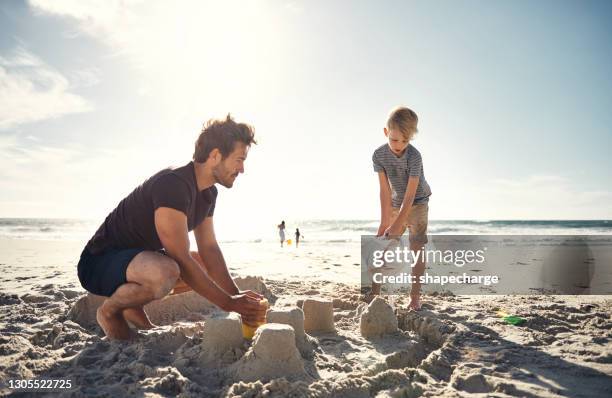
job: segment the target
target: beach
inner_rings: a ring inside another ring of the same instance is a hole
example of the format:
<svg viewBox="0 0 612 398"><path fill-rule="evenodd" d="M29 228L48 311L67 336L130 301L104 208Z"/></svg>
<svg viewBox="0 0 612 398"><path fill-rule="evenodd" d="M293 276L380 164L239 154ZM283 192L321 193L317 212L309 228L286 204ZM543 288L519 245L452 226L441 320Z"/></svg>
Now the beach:
<svg viewBox="0 0 612 398"><path fill-rule="evenodd" d="M203 397L282 398L545 397L612 398L612 170L610 166L612 89L612 1L401 1L390 3L367 1L85 1L15 0L0 3L0 397L138 398Z"/></svg>
<svg viewBox="0 0 612 398"><path fill-rule="evenodd" d="M384 301L393 311L398 329L376 337L364 337L360 327L370 299L360 292L360 246L358 242L303 242L300 247L278 247L270 242L234 242L221 244L237 285L264 293L274 309L282 313L303 307L305 300L326 300L332 302L334 330L302 334L295 330L298 356L282 358L275 366L259 363L265 344L263 334L218 352L209 347L215 335L211 328L225 314L206 300L192 292L171 296L149 304L146 308L157 328L140 332L136 342L107 341L94 321L95 309L102 299L85 293L76 277L76 264L83 242L16 239L0 239L1 264L0 377L4 385L2 396L31 395L6 388L7 380L59 379L70 380L71 388L46 392L47 396L116 396L133 395L153 397L189 396L364 396L465 396L478 393L490 396L544 396L603 397L612 394L612 298L608 295L573 296L535 295L458 295L435 292L424 296L422 311L407 311L407 294L384 296ZM495 314L500 309L524 318L526 323L514 327Z"/></svg>

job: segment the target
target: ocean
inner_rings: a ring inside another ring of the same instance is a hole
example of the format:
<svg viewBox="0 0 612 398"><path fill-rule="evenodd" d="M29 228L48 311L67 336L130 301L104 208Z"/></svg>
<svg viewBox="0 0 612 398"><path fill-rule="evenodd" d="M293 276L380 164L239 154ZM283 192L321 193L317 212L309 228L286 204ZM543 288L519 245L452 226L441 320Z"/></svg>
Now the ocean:
<svg viewBox="0 0 612 398"><path fill-rule="evenodd" d="M428 234L461 235L612 235L612 220L430 220ZM0 218L0 238L36 240L87 241L98 228L100 220L23 218ZM374 235L378 227L378 220L303 220L287 222L286 238L292 238L296 227L300 229L304 242L330 243L339 242L358 242L361 235ZM256 227L235 229L230 225L223 224L220 219L217 223L217 236L220 242L269 242L278 240L278 233L272 221L272 228L262 228Z"/></svg>

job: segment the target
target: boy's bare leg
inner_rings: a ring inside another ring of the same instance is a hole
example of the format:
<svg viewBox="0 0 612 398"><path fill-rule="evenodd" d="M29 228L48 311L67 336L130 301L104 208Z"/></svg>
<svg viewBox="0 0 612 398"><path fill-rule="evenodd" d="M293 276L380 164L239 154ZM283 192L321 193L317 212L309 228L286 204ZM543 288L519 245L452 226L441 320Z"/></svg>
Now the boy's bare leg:
<svg viewBox="0 0 612 398"><path fill-rule="evenodd" d="M381 284L373 282L372 281L371 295L380 295L381 289Z"/></svg>
<svg viewBox="0 0 612 398"><path fill-rule="evenodd" d="M420 298L421 288L420 277L424 274L425 266L422 256L418 256L418 258L412 271L415 281L411 287L409 308L416 310L419 310L421 307L421 302ZM420 243L412 243L411 241L410 245L411 251L416 252L424 248L424 244Z"/></svg>
<svg viewBox="0 0 612 398"><path fill-rule="evenodd" d="M126 278L128 282L122 285L98 308L96 317L99 324L107 336L112 339L127 339L131 338L131 332L122 311L128 308L136 308L141 307L149 302L166 296L175 284L180 274L180 270L177 263L169 257L156 252L144 251L135 256L129 264L126 271Z"/></svg>

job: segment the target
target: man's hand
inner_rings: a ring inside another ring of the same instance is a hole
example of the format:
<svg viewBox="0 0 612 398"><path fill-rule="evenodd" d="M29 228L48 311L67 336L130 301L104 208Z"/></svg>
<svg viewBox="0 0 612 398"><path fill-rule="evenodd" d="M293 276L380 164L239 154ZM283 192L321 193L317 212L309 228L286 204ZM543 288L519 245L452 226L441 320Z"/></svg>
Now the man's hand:
<svg viewBox="0 0 612 398"><path fill-rule="evenodd" d="M252 326L256 326L257 323L265 321L266 307L260 305L258 299L246 294L232 295L228 310L239 313L241 315L243 323Z"/></svg>
<svg viewBox="0 0 612 398"><path fill-rule="evenodd" d="M241 290L240 289L239 294L243 294L253 298L259 301L260 300L264 299L264 296L256 292L249 290Z"/></svg>

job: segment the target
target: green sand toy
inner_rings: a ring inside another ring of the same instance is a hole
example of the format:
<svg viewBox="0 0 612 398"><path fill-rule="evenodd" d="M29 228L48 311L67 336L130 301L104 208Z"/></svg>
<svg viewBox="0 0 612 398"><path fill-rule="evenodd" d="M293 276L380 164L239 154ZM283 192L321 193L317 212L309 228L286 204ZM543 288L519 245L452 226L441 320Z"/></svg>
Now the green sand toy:
<svg viewBox="0 0 612 398"><path fill-rule="evenodd" d="M497 315L501 317L506 323L516 326L523 324L527 320L523 318L515 315L511 315L505 312L500 310L501 311L497 311Z"/></svg>

